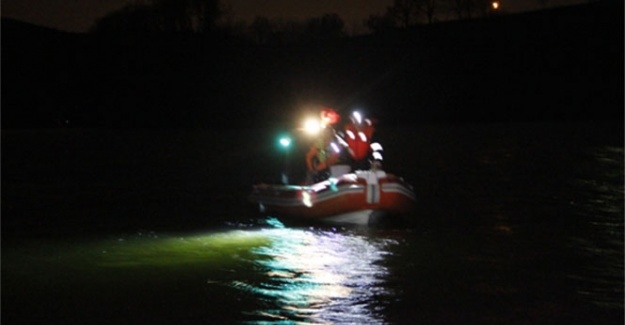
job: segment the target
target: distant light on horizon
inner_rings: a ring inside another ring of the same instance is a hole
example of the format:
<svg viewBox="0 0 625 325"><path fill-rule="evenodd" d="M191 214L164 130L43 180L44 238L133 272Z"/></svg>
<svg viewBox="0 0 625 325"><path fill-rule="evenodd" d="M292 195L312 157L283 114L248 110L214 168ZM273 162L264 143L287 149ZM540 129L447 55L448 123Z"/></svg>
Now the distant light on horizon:
<svg viewBox="0 0 625 325"><path fill-rule="evenodd" d="M495 10L499 9L500 4L499 3L498 1L494 1L493 3L492 1L492 9Z"/></svg>

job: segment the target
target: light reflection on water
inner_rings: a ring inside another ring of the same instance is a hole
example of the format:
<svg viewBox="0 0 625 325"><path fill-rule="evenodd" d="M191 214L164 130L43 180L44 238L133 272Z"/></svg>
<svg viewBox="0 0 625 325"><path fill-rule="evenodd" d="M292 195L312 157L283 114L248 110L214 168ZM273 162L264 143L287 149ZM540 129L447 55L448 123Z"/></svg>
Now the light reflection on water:
<svg viewBox="0 0 625 325"><path fill-rule="evenodd" d="M39 237L40 225L28 239L15 234L11 241L2 241L2 315L7 324L40 324L43 318L64 320L69 324L115 323L154 324L208 323L213 324L309 323L404 324L416 320L423 324L461 323L500 324L623 324L623 237L624 224L623 147L586 146L541 136L539 141L521 141L520 145L486 142L476 164L472 145L459 151L469 159L459 159L452 147L414 147L416 152L405 156L422 159L418 185L426 196L420 203L428 205L415 229L396 229L392 239L382 238L389 233L373 230L260 227L244 215L242 224L232 222L197 233L198 226L176 234L136 230L135 223L123 227L124 235L116 231L81 235L82 224L66 228L70 218L85 211L58 210L66 202L29 184L12 184L2 207L21 203L16 197L35 191L45 204L37 203L26 215L25 228L36 222L51 225L49 234L69 234L61 238L57 235ZM119 216L95 213L83 222L110 225L134 218L129 211ZM74 209L81 209L93 203L88 211L97 211L102 192L94 190L92 199ZM232 214L230 204L218 207L208 204L213 210L204 217L213 218L222 213ZM178 210L163 218L179 229ZM151 215L146 212L145 221L136 224L152 230ZM435 155L417 156L417 152L441 153L441 158ZM19 164L48 159L25 159Z"/></svg>
<svg viewBox="0 0 625 325"><path fill-rule="evenodd" d="M570 239L570 245L576 249L582 260L581 266L570 271L569 276L576 282L578 294L585 299L600 306L623 309L623 239L625 222L623 218L625 208L623 204L624 196L623 180L624 174L623 148L605 146L594 148L587 153L588 164L582 166L582 174L572 182L571 186L584 195L579 195L580 200L572 202L579 217L575 220L581 220L579 227L587 232L577 232Z"/></svg>
<svg viewBox="0 0 625 325"><path fill-rule="evenodd" d="M45 243L45 251L38 242L26 243L18 249L13 249L6 259L9 264L2 270L14 280L2 290L19 305L21 315L38 305L38 301L47 301L61 291L71 293L69 297L57 299L59 305L82 305L82 311L73 314L76 319L90 318L89 310L106 303L108 311L101 312L123 319L137 316L127 314L134 309L151 313L151 318L168 317L158 306L163 298L171 303L172 308L186 308L184 312L197 318L217 322L219 314L215 309L226 304L229 310L221 312L224 321L230 323L236 320L250 324L283 323L341 323L370 324L383 323L383 304L394 294L385 282L390 273L384 265L385 258L398 243L392 239L385 239L344 229L305 229L273 227L228 230L203 234L158 234L154 232L142 232L94 241L79 241L71 240ZM160 298L150 298L144 292L151 292ZM35 300L26 292L37 292ZM59 307L60 317L66 313Z"/></svg>
<svg viewBox="0 0 625 325"><path fill-rule="evenodd" d="M273 322L295 321L303 323L339 323L372 324L384 322L374 308L376 298L384 299L392 294L383 284L389 272L381 263L388 252L389 246L396 245L396 241L389 239L375 239L332 231L276 228L261 231L271 239L271 244L253 249L256 255L254 263L258 272L266 276L256 282L241 280L234 281L232 285L265 301L266 305L259 309L245 312L250 318L247 323L254 324Z"/></svg>

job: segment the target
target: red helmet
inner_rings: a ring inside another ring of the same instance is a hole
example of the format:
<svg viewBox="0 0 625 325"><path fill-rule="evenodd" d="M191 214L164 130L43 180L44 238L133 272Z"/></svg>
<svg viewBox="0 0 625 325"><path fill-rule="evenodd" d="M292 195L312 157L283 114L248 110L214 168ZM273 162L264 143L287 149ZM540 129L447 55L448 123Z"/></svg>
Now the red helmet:
<svg viewBox="0 0 625 325"><path fill-rule="evenodd" d="M321 111L321 119L324 124L329 125L335 124L339 122L340 120L340 115L334 110L330 108L323 108Z"/></svg>

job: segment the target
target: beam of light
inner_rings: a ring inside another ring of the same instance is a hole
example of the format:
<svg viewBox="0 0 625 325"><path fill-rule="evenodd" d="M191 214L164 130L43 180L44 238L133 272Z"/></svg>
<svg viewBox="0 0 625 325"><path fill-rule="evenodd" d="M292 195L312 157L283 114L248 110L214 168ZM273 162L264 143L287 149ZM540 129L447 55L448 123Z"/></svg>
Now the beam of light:
<svg viewBox="0 0 625 325"><path fill-rule="evenodd" d="M268 244L267 239L254 233L241 230L231 230L231 231L193 235L152 237L141 233L137 236L129 237L125 239L121 238L113 242L102 242L98 244L101 248L96 251L101 252L95 261L99 265L105 267L125 268L130 267L161 267L185 265L198 265L229 263L232 257L254 247Z"/></svg>
<svg viewBox="0 0 625 325"><path fill-rule="evenodd" d="M369 324L385 323L379 309L379 299L391 300L395 293L385 283L389 273L383 262L390 253L389 248L399 243L391 239L370 238L334 230L296 229L286 228L276 219L269 219L266 225L270 228L231 229L192 234L164 234L152 232L139 232L134 234L89 240L77 245L75 239L50 243L43 250L39 241L24 245L10 253L7 271L35 290L47 290L46 295L56 296L61 289L70 293L83 292L87 288L101 290L103 297L116 296L122 285L131 299L145 296L145 289L161 288L164 293L171 288L201 300L208 293L224 293L225 297L241 297L234 303L226 298L226 306L240 309L241 314L257 325L269 319L293 323L327 324L334 323ZM172 300L181 294L173 293Z"/></svg>
<svg viewBox="0 0 625 325"><path fill-rule="evenodd" d="M243 262L251 256L254 248L270 244L271 240L265 234L237 229L205 233L191 234L168 235L147 231L104 238L78 239L69 236L67 240L47 241L44 250L38 241L24 243L17 249L8 254L3 254L3 258L11 261L12 268L8 272L34 286L38 284L52 285L47 290L72 290L91 286L97 289L100 283L121 283L128 288L141 288L147 279L164 282L183 275L198 285L209 283L222 283L221 274L226 270L239 268Z"/></svg>

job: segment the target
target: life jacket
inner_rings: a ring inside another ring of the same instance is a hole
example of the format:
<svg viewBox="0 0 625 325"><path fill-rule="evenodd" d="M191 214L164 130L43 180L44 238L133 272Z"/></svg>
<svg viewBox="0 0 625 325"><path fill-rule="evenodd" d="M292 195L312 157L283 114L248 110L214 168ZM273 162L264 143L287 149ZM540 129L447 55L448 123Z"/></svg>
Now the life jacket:
<svg viewBox="0 0 625 325"><path fill-rule="evenodd" d="M307 166L309 170L317 171L321 171L327 169L332 165L336 163L340 155L331 148L331 141L332 137L330 134L326 134L317 139L314 143L309 150L306 157Z"/></svg>
<svg viewBox="0 0 625 325"><path fill-rule="evenodd" d="M348 145L350 156L356 161L364 159L369 155L371 148L370 149L371 140L374 130L373 124L367 123L361 123L358 128L354 123L349 123L345 125L345 139Z"/></svg>

